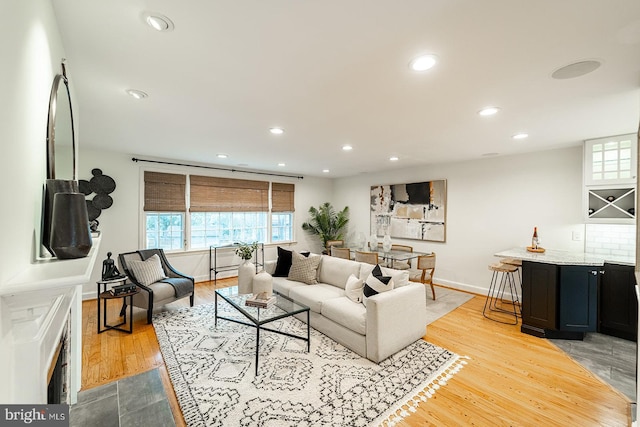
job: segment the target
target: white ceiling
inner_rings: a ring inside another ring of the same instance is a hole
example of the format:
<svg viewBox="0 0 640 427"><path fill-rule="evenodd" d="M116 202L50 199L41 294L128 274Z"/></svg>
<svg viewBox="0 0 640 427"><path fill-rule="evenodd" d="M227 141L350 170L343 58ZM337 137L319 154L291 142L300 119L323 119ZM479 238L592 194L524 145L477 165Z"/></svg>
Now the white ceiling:
<svg viewBox="0 0 640 427"><path fill-rule="evenodd" d="M434 163L479 158L488 153L511 154L578 145L585 139L637 132L640 115L640 1L636 0L211 0L52 0L66 49L68 75L74 87L81 147L90 147L181 161L306 175L336 177ZM602 61L602 66L592 73L569 80L555 80L550 75L561 66L588 59ZM156 32L143 22L144 11L162 13L176 24L173 32ZM437 54L440 62L428 73L411 72L408 62L419 53ZM493 117L479 117L476 112L489 104L502 109ZM138 101L127 95L125 89L140 89L150 96ZM272 126L283 126L285 133L277 137L267 131ZM510 137L519 132L529 133L529 139L515 141ZM340 150L345 143L354 147L350 153ZM228 154L228 160L217 159L218 152ZM397 155L401 160L390 163L389 156Z"/></svg>

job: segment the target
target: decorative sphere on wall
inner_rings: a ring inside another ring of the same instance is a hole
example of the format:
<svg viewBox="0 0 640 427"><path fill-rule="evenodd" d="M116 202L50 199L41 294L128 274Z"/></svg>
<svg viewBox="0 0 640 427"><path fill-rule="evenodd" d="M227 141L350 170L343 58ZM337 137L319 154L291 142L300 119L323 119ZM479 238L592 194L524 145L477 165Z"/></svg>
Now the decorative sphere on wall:
<svg viewBox="0 0 640 427"><path fill-rule="evenodd" d="M116 184L113 178L103 174L101 169L96 168L92 170L93 177L90 181L84 180L79 180L79 188L80 192L87 196L86 201L89 221L91 225L91 230L96 231L98 224L97 218L99 217L103 210L112 206L113 200L109 194L115 190ZM87 198L95 192L95 196L91 199Z"/></svg>

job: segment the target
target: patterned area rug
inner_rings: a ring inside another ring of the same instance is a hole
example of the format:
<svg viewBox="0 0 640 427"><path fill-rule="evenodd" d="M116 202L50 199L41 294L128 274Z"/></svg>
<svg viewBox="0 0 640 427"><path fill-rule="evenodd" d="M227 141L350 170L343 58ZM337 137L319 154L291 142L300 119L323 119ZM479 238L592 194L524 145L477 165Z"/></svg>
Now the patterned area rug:
<svg viewBox="0 0 640 427"><path fill-rule="evenodd" d="M358 426L391 425L413 412L466 363L465 359L421 339L378 365L361 357L311 328L311 351L307 354L305 341L269 332L262 332L260 342L259 373L255 376L255 328L219 319L217 329L214 325L214 304L208 304L155 315L153 322L160 345L184 418L189 426ZM306 335L306 324L294 318L287 318L268 324L271 328L299 335ZM242 319L242 315L220 300L219 309L221 315Z"/></svg>

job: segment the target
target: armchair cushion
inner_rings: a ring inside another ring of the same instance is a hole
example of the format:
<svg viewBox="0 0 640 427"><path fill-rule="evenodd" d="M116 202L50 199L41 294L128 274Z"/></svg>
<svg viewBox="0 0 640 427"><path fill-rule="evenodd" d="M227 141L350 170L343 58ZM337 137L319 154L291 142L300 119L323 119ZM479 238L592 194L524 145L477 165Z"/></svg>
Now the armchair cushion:
<svg viewBox="0 0 640 427"><path fill-rule="evenodd" d="M150 285L167 277L164 272L159 256L156 253L145 261L129 260L129 267L131 272L142 285Z"/></svg>

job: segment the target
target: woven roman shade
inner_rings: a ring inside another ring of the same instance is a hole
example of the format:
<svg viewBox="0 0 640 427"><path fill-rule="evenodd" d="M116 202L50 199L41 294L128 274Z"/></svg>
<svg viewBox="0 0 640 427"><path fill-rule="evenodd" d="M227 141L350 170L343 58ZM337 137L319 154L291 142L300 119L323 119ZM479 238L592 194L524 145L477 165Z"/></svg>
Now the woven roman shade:
<svg viewBox="0 0 640 427"><path fill-rule="evenodd" d="M268 212L268 198L269 182L235 179L190 175L190 212Z"/></svg>
<svg viewBox="0 0 640 427"><path fill-rule="evenodd" d="M164 173L144 171L144 211L167 212L185 212L186 208L185 196L186 182L186 175Z"/></svg>
<svg viewBox="0 0 640 427"><path fill-rule="evenodd" d="M295 185L293 184L277 183L272 183L272 212L294 212L294 203Z"/></svg>

